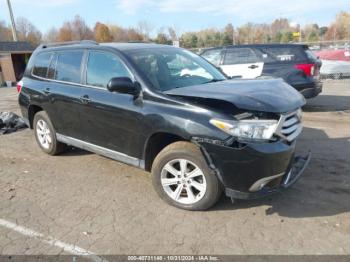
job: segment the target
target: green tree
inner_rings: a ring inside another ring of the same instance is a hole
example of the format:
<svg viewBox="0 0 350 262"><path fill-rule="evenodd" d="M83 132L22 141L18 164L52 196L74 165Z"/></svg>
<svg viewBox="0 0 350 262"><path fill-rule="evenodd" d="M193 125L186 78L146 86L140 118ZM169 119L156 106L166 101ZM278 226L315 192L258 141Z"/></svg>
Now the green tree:
<svg viewBox="0 0 350 262"><path fill-rule="evenodd" d="M188 33L185 33L181 36L180 41L181 46L185 47L186 48L197 48L198 41L198 37L197 37L196 33L190 32L186 32Z"/></svg>
<svg viewBox="0 0 350 262"><path fill-rule="evenodd" d="M327 31L328 31L328 27L326 26L321 27L319 29L319 33L320 37L324 37Z"/></svg>
<svg viewBox="0 0 350 262"><path fill-rule="evenodd" d="M224 30L222 42L223 45L230 45L234 43L234 28L232 24L230 23L228 24L227 24Z"/></svg>
<svg viewBox="0 0 350 262"><path fill-rule="evenodd" d="M285 31L287 32L283 32L282 35L280 42L284 43L288 43L293 41L293 33L289 31Z"/></svg>
<svg viewBox="0 0 350 262"><path fill-rule="evenodd" d="M166 34L161 32L160 31L157 35L156 39L155 37L155 42L159 44L165 44L170 45L172 44L172 40L170 40Z"/></svg>

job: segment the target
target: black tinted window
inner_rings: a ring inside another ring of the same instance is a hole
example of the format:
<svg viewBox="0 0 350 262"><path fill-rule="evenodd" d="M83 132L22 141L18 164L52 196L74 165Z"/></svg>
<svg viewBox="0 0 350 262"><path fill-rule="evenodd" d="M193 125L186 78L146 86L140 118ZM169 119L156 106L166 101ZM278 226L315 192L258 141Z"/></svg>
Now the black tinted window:
<svg viewBox="0 0 350 262"><path fill-rule="evenodd" d="M82 51L69 51L71 52L59 53L58 52L58 57L57 62L55 79L57 80L76 83L80 83L80 70L83 53Z"/></svg>
<svg viewBox="0 0 350 262"><path fill-rule="evenodd" d="M305 53L303 49L298 47L268 47L264 48L261 48L261 52L262 52L261 56L263 61L268 63L271 62L281 62L285 63L292 62L296 62L305 60Z"/></svg>
<svg viewBox="0 0 350 262"><path fill-rule="evenodd" d="M41 77L46 77L49 64L50 63L51 53L40 53L42 54L38 54L35 58L34 66L32 71L33 75Z"/></svg>
<svg viewBox="0 0 350 262"><path fill-rule="evenodd" d="M215 49L217 50L210 50L206 51L202 54L202 58L203 57L207 60L213 64L217 66L220 64L221 58L221 50L219 49Z"/></svg>
<svg viewBox="0 0 350 262"><path fill-rule="evenodd" d="M127 77L132 78L131 75L125 66L121 61L116 55L110 53L98 52L90 52L87 65L87 80L86 78L87 85L102 87L106 88L109 81L114 77Z"/></svg>
<svg viewBox="0 0 350 262"><path fill-rule="evenodd" d="M257 56L251 48L231 48L233 49L228 49L226 52L224 63L225 64L227 65L232 64L238 64L255 63L259 62L259 58Z"/></svg>

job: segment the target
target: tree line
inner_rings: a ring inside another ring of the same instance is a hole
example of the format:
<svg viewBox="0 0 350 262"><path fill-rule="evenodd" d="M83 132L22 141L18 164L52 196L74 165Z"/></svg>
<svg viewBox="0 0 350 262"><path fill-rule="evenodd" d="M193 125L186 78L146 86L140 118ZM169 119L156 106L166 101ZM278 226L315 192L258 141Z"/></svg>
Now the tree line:
<svg viewBox="0 0 350 262"><path fill-rule="evenodd" d="M91 29L82 17L77 14L72 20L64 22L60 28L52 28L44 33L40 32L27 18L19 17L16 21L16 27L19 40L29 42L34 46L43 43L83 40L94 40L98 42L137 42L141 41L150 42L154 42L162 44L171 44L175 41L179 41L180 46L187 48L198 48L211 47L223 45L258 43L281 43L296 42L300 41L305 42L330 41L350 39L350 13L346 12L340 12L336 16L333 22L328 26L321 27L317 24L307 24L302 27L297 24L292 24L287 18L280 18L275 20L271 23L255 24L257 23L247 23L236 28L230 23L221 29L215 28L209 28L197 31L181 33L176 27L160 27L155 34L155 27L146 21L139 22L136 26L128 28L113 24L108 24L97 22ZM3 21L0 21L0 41L12 41L11 27Z"/></svg>

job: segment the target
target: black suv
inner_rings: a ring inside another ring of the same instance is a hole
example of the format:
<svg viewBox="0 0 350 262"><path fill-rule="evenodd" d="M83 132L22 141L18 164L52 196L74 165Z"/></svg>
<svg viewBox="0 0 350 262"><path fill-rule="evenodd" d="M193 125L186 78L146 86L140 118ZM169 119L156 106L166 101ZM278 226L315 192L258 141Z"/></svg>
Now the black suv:
<svg viewBox="0 0 350 262"><path fill-rule="evenodd" d="M153 184L160 197L174 206L190 210L203 210L212 206L223 192L233 199L244 199L264 196L288 187L298 179L308 162L310 154L303 158L294 156L296 140L301 131L301 107L305 102L304 98L281 79L257 80L228 80L218 69L199 56L183 49L162 45L139 43L115 43L99 44L88 41L74 43L42 45L33 53L22 80L18 86L20 108L30 127L34 129L36 140L43 151L51 155L61 153L69 144L152 172Z"/></svg>
<svg viewBox="0 0 350 262"><path fill-rule="evenodd" d="M204 50L200 55L218 67L228 76L232 78L244 78L248 79L257 78L268 78L266 77L282 78L307 98L311 98L317 96L322 90L322 84L319 79L319 74L322 63L309 49L307 45L291 44L258 44L254 45L242 45L221 47Z"/></svg>

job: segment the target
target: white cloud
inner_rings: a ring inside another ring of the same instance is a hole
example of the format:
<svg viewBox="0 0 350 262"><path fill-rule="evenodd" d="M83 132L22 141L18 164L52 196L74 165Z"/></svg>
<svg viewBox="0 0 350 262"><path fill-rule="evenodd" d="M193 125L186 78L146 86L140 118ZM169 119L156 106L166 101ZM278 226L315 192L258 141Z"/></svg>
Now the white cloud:
<svg viewBox="0 0 350 262"><path fill-rule="evenodd" d="M120 0L122 1L117 1L117 8L121 10L127 14L134 14L140 10L140 9L154 7L155 5L155 1L153 0Z"/></svg>
<svg viewBox="0 0 350 262"><path fill-rule="evenodd" d="M31 1L25 0L13 0L11 1L15 4L16 3L24 5L29 4L32 6L49 7L57 7L70 5L79 1L80 0L29 0Z"/></svg>
<svg viewBox="0 0 350 262"><path fill-rule="evenodd" d="M117 7L122 11L129 14L134 14L141 10L152 8L163 13L178 13L191 12L215 15L231 15L236 17L240 20L253 21L258 22L259 19L264 20L279 17L284 17L303 20L304 15L317 12L326 11L330 8L336 8L349 10L349 0L335 0L331 1L313 0L295 0L291 1L265 0L217 0L219 1L211 0L134 0L117 0Z"/></svg>

